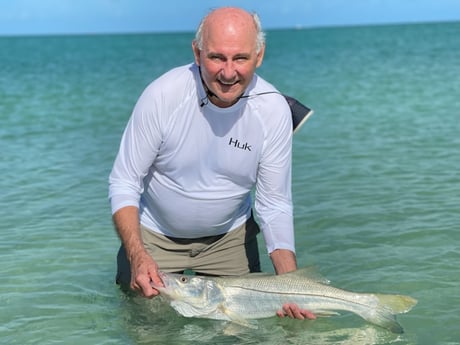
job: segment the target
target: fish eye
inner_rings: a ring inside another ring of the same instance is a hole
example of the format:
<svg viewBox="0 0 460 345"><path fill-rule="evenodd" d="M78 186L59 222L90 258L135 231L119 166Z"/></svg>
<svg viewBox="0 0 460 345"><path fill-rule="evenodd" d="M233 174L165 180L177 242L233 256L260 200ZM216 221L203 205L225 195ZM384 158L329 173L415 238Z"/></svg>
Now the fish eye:
<svg viewBox="0 0 460 345"><path fill-rule="evenodd" d="M182 276L181 275L180 280L182 283L187 283L188 282L188 278L186 276Z"/></svg>

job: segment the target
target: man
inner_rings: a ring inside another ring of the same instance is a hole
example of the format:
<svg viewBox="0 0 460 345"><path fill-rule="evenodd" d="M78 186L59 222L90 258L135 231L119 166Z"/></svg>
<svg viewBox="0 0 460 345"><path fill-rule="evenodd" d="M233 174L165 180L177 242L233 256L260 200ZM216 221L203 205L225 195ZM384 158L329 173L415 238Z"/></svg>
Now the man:
<svg viewBox="0 0 460 345"><path fill-rule="evenodd" d="M199 27L192 45L195 63L173 69L150 84L138 100L122 138L120 149L110 176L110 196L114 223L123 244L119 252L117 281L147 297L157 296L158 292L151 284L162 285L158 270L176 272L191 269L199 274L218 275L239 275L260 270L256 236L260 229L252 217L251 191L255 186L255 208L273 265L277 274L296 270L291 193L291 166L292 120L286 99L271 85L256 75L254 70L262 64L265 47L264 37L258 17L238 8L219 8L205 17ZM277 315L301 318L314 318L313 314L288 303Z"/></svg>

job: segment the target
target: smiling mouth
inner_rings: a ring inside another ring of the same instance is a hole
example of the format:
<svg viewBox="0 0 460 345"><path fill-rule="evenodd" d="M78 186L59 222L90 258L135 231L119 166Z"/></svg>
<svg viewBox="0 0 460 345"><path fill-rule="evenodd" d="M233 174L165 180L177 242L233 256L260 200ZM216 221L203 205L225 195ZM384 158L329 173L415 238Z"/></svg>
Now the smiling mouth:
<svg viewBox="0 0 460 345"><path fill-rule="evenodd" d="M227 82L220 80L218 80L219 84L224 85L222 86L230 87L237 84L238 82L238 80L231 82Z"/></svg>

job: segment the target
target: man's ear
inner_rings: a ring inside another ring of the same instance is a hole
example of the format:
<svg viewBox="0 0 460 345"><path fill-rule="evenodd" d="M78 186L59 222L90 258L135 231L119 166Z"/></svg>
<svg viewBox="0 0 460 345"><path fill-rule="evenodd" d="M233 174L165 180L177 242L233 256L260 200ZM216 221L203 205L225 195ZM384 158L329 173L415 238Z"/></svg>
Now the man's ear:
<svg viewBox="0 0 460 345"><path fill-rule="evenodd" d="M195 40L193 40L192 43L192 48L195 60L196 65L200 66L200 58L201 50L199 49Z"/></svg>
<svg viewBox="0 0 460 345"><path fill-rule="evenodd" d="M257 56L256 65L257 68L261 66L263 60L265 49L265 43L260 50Z"/></svg>

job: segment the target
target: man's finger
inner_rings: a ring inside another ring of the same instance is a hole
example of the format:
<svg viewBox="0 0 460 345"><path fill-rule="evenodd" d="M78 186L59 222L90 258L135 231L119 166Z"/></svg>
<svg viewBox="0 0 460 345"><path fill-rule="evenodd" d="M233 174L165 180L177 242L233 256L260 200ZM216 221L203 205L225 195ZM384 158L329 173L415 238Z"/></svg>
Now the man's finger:
<svg viewBox="0 0 460 345"><path fill-rule="evenodd" d="M301 313L300 309L297 305L291 304L287 305L285 305L284 309L289 317L302 320L304 319L304 315Z"/></svg>
<svg viewBox="0 0 460 345"><path fill-rule="evenodd" d="M288 317L302 320L306 318L309 319L316 319L316 318L315 314L308 310L302 309L297 305L292 303L287 303L283 305L283 309L278 311L277 314L280 317L288 316Z"/></svg>
<svg viewBox="0 0 460 345"><path fill-rule="evenodd" d="M316 319L316 315L310 311L308 310L303 310L305 309L301 310L301 312L305 318L312 320L315 320Z"/></svg>
<svg viewBox="0 0 460 345"><path fill-rule="evenodd" d="M151 298L157 296L160 292L154 288L151 284L151 278L147 275L141 275L137 277L136 282L139 287L139 291L143 296L147 298Z"/></svg>
<svg viewBox="0 0 460 345"><path fill-rule="evenodd" d="M150 275L151 282L150 282L153 288L158 287L164 287L164 284L158 272L159 271L153 271Z"/></svg>

